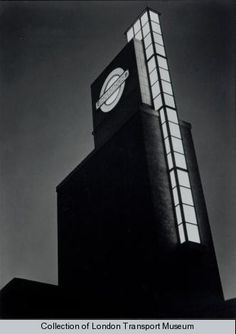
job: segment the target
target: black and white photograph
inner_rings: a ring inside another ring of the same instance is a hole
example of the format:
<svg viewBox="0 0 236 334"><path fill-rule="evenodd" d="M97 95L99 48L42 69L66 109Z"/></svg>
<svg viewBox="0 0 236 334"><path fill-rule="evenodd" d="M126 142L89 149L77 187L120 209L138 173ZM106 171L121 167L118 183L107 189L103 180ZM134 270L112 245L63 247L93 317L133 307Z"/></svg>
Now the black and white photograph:
<svg viewBox="0 0 236 334"><path fill-rule="evenodd" d="M236 319L236 175L235 56L234 2L229 0L180 0L176 1L0 1L0 319Z"/></svg>

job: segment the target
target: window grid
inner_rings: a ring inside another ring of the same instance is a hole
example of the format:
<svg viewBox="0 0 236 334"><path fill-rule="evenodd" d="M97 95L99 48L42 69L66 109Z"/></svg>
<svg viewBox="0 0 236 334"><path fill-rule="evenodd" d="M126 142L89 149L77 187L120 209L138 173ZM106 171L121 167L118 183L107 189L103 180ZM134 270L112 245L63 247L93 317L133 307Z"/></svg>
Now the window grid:
<svg viewBox="0 0 236 334"><path fill-rule="evenodd" d="M179 241L181 243L188 241L199 243L201 242L192 192L185 156L182 138L180 130L178 118L169 71L159 19L159 15L151 10L147 10L133 25L126 34L128 42L134 37L143 40L143 45L145 50L145 54L148 78L152 94L154 109L159 110L162 133L169 173L172 197L176 219Z"/></svg>
<svg viewBox="0 0 236 334"><path fill-rule="evenodd" d="M151 33L148 34L144 37L144 41L145 49L152 43L151 37Z"/></svg>
<svg viewBox="0 0 236 334"><path fill-rule="evenodd" d="M145 26L145 25L148 21L148 16L146 11L141 17L141 23L142 27Z"/></svg>
<svg viewBox="0 0 236 334"><path fill-rule="evenodd" d="M165 54L165 50L163 46L157 43L155 43L155 49L157 54L163 56L167 55Z"/></svg>
<svg viewBox="0 0 236 334"><path fill-rule="evenodd" d="M154 42L159 44L163 46L164 46L163 41L161 34L153 32L154 40Z"/></svg>
<svg viewBox="0 0 236 334"><path fill-rule="evenodd" d="M154 52L153 45L151 44L146 48L145 53L146 53L146 57L147 59L151 58L152 55L153 57Z"/></svg>
<svg viewBox="0 0 236 334"><path fill-rule="evenodd" d="M185 235L187 234L184 232L184 228L183 224L180 224L178 227L180 241L180 243L182 243L186 241Z"/></svg>
<svg viewBox="0 0 236 334"><path fill-rule="evenodd" d="M150 34L151 29L150 28L150 24L148 21L142 28L143 36L145 37L149 32Z"/></svg>
<svg viewBox="0 0 236 334"><path fill-rule="evenodd" d="M160 92L160 86L158 81L156 81L152 86L151 88L153 99L160 94L161 90Z"/></svg>
<svg viewBox="0 0 236 334"><path fill-rule="evenodd" d="M166 119L163 107L159 112L161 121L161 123L162 125L165 121L166 123Z"/></svg>
<svg viewBox="0 0 236 334"><path fill-rule="evenodd" d="M166 154L169 154L171 151L170 144L168 136L166 139L165 137L164 144L165 142Z"/></svg>
<svg viewBox="0 0 236 334"><path fill-rule="evenodd" d="M150 83L152 87L158 80L158 75L156 69L155 69L151 72L150 77Z"/></svg>
<svg viewBox="0 0 236 334"><path fill-rule="evenodd" d="M142 34L140 29L135 35L135 38L139 40L142 40Z"/></svg>
<svg viewBox="0 0 236 334"><path fill-rule="evenodd" d="M141 28L140 20L138 19L135 23L133 27L134 27L134 32L135 34L139 32Z"/></svg>
<svg viewBox="0 0 236 334"><path fill-rule="evenodd" d="M159 24L153 21L151 21L151 27L152 31L157 33L161 34L161 29Z"/></svg>
<svg viewBox="0 0 236 334"><path fill-rule="evenodd" d="M168 66L167 62L165 58L160 56L157 56L158 64L160 68L164 68L164 69L168 70Z"/></svg>

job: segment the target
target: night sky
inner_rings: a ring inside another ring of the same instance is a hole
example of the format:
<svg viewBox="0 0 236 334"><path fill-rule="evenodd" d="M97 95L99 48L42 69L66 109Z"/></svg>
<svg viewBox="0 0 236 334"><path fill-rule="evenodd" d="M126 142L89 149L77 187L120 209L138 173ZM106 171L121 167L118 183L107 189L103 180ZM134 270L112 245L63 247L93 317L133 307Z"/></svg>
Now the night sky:
<svg viewBox="0 0 236 334"><path fill-rule="evenodd" d="M57 226L56 187L71 170L80 163L93 148L91 100L90 85L100 73L125 45L124 31L147 5L147 1L110 1L44 2L0 2L0 190L0 288L15 276L50 283L57 283ZM226 299L236 297L236 206L234 202L236 195L236 184L235 171L236 161L235 110L233 48L233 1L148 1L148 5L162 13L161 22L180 119L191 122L193 135L223 287Z"/></svg>

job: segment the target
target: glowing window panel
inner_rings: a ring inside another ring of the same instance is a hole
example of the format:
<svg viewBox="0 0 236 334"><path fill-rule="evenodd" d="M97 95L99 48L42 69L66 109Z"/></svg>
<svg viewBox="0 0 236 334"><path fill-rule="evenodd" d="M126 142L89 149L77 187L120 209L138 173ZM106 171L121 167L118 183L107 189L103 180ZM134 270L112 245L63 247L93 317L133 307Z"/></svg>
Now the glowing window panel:
<svg viewBox="0 0 236 334"><path fill-rule="evenodd" d="M172 139L172 142L173 150L180 153L184 154L183 146L182 144L182 140L175 137L172 137L171 141Z"/></svg>
<svg viewBox="0 0 236 334"><path fill-rule="evenodd" d="M153 32L155 32L161 34L161 32L160 25L155 22L152 21L151 24Z"/></svg>
<svg viewBox="0 0 236 334"><path fill-rule="evenodd" d="M155 22L159 23L159 19L158 14L152 11L149 11L151 20Z"/></svg>
<svg viewBox="0 0 236 334"><path fill-rule="evenodd" d="M179 184L183 186L188 187L190 188L190 184L188 172L180 170L177 170L178 180L179 180Z"/></svg>
<svg viewBox="0 0 236 334"><path fill-rule="evenodd" d="M134 25L134 33L136 34L141 28L140 20L138 19Z"/></svg>
<svg viewBox="0 0 236 334"><path fill-rule="evenodd" d="M164 92L171 95L173 94L172 88L170 83L166 81L162 80L162 87Z"/></svg>
<svg viewBox="0 0 236 334"><path fill-rule="evenodd" d="M134 35L133 30L133 28L130 28L127 33L127 40L128 42L133 39Z"/></svg>
<svg viewBox="0 0 236 334"><path fill-rule="evenodd" d="M180 239L180 243L182 243L186 241L184 233L183 224L182 224L178 226L179 235Z"/></svg>
<svg viewBox="0 0 236 334"><path fill-rule="evenodd" d="M149 34L145 36L144 41L145 48L146 48L152 43L151 34Z"/></svg>
<svg viewBox="0 0 236 334"><path fill-rule="evenodd" d="M193 205L193 200L192 196L191 189L183 187L180 187L180 190L182 202L189 205Z"/></svg>
<svg viewBox="0 0 236 334"><path fill-rule="evenodd" d="M173 162L172 157L170 152L167 156L167 158L169 170L173 168Z"/></svg>
<svg viewBox="0 0 236 334"><path fill-rule="evenodd" d="M156 43L155 44L156 53L161 55L164 56L165 56L165 52L164 47Z"/></svg>
<svg viewBox="0 0 236 334"><path fill-rule="evenodd" d="M171 122L169 122L170 131L172 136L174 136L178 138L181 138L180 129L179 130L179 125Z"/></svg>
<svg viewBox="0 0 236 334"><path fill-rule="evenodd" d="M160 73L161 79L166 81L170 82L170 78L168 70L166 70L162 68L160 68Z"/></svg>
<svg viewBox="0 0 236 334"><path fill-rule="evenodd" d="M135 33L135 38L139 40L142 40L142 34L140 30L136 35Z"/></svg>
<svg viewBox="0 0 236 334"><path fill-rule="evenodd" d="M152 86L158 79L157 70L156 69L152 71L150 75L150 82Z"/></svg>
<svg viewBox="0 0 236 334"><path fill-rule="evenodd" d="M165 104L169 106L174 108L175 106L175 104L173 96L166 94L164 94L164 96Z"/></svg>
<svg viewBox="0 0 236 334"><path fill-rule="evenodd" d="M154 57L152 57L148 62L148 69L149 73L150 73L155 69L156 65Z"/></svg>
<svg viewBox="0 0 236 334"><path fill-rule="evenodd" d="M154 106L155 110L157 110L161 107L163 106L161 95L158 95L154 100Z"/></svg>
<svg viewBox="0 0 236 334"><path fill-rule="evenodd" d="M154 98L158 95L160 94L160 88L159 83L157 80L156 83L154 83L152 87L151 86L152 94L153 98Z"/></svg>
<svg viewBox="0 0 236 334"><path fill-rule="evenodd" d="M182 223L183 223L183 221L181 213L180 206L179 205L175 207L175 210L177 219L177 223L178 225Z"/></svg>
<svg viewBox="0 0 236 334"><path fill-rule="evenodd" d="M160 111L161 124L162 124L166 121L165 116L164 110L162 108Z"/></svg>
<svg viewBox="0 0 236 334"><path fill-rule="evenodd" d="M159 67L163 68L167 70L168 70L168 67L166 59L162 57L158 56L157 57Z"/></svg>
<svg viewBox="0 0 236 334"><path fill-rule="evenodd" d="M187 169L186 162L184 155L176 152L174 152L176 167L183 168L183 169Z"/></svg>
<svg viewBox="0 0 236 334"><path fill-rule="evenodd" d="M185 221L193 224L197 224L197 221L194 207L193 206L185 205L184 203L183 208Z"/></svg>
<svg viewBox="0 0 236 334"><path fill-rule="evenodd" d="M166 108L167 113L167 117L170 122L177 123L178 125L178 120L176 111L172 109L168 108Z"/></svg>
<svg viewBox="0 0 236 334"><path fill-rule="evenodd" d="M150 34L150 26L148 22L144 25L146 26L143 26L142 30L143 32L143 36L146 36L149 32Z"/></svg>
<svg viewBox="0 0 236 334"><path fill-rule="evenodd" d="M175 206L179 204L179 198L176 186L172 191L173 195L174 201Z"/></svg>
<svg viewBox="0 0 236 334"><path fill-rule="evenodd" d="M146 50L146 56L148 60L154 53L154 50L152 44L150 45L149 46Z"/></svg>
<svg viewBox="0 0 236 334"><path fill-rule="evenodd" d="M186 228L187 232L188 240L196 243L200 243L200 239L198 227L195 225L190 224L186 224Z"/></svg>
<svg viewBox="0 0 236 334"><path fill-rule="evenodd" d="M171 149L170 151L170 147L169 138L167 137L164 141L166 150L166 154L170 153Z"/></svg>
<svg viewBox="0 0 236 334"><path fill-rule="evenodd" d="M163 123L162 126L163 134L164 140L168 135L166 123Z"/></svg>
<svg viewBox="0 0 236 334"><path fill-rule="evenodd" d="M163 46L164 45L163 42L162 36L159 34L154 32L153 35L154 39L154 43L155 42Z"/></svg>
<svg viewBox="0 0 236 334"><path fill-rule="evenodd" d="M143 27L148 21L148 16L146 11L142 16L141 19L141 23Z"/></svg>
<svg viewBox="0 0 236 334"><path fill-rule="evenodd" d="M170 173L171 184L172 188L176 187L176 180L174 171L172 170Z"/></svg>

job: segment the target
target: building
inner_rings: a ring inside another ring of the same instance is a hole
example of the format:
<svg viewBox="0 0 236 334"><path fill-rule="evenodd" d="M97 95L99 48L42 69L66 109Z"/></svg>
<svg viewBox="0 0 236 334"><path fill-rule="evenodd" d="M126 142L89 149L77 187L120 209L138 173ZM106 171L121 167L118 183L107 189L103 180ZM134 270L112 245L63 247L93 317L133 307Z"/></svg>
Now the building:
<svg viewBox="0 0 236 334"><path fill-rule="evenodd" d="M42 291L51 291L55 305L55 317L151 318L188 317L208 317L228 313L220 310L226 309L207 213L191 132L191 124L179 119L160 22L160 14L152 9L146 8L126 32L127 44L91 85L92 98L94 149L89 156L64 179L57 187L58 201L58 240L59 288L39 287ZM18 283L18 290L24 291L27 296L40 289L27 288L28 284ZM30 299L25 309L26 316L28 310L33 308L34 300ZM21 291L18 298L19 307L25 293ZM44 294L35 293L35 301L40 297ZM13 313L10 308L6 317ZM17 295L12 292L10 299ZM38 304L43 305L45 298Z"/></svg>
<svg viewBox="0 0 236 334"><path fill-rule="evenodd" d="M65 288L69 286L80 290L80 295L90 299L106 300L107 309L104 310L104 315L113 311L110 315L131 316L149 316L175 314L180 305L189 312L203 306L211 306L223 301L223 295L197 163L194 151L190 124L180 120L178 116L161 29L159 13L147 8L128 30L126 34L128 42L124 48L106 68L91 86L92 96L94 137L95 149L57 188L58 198L59 285Z"/></svg>

